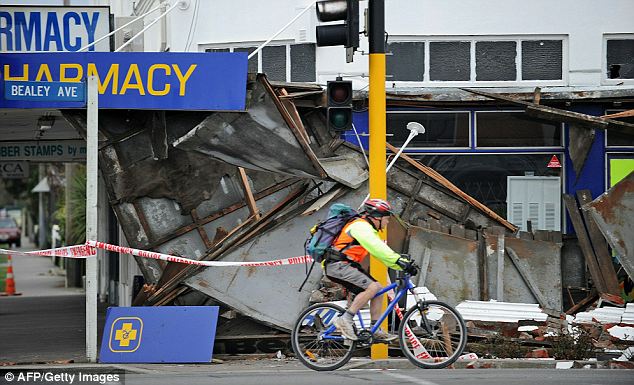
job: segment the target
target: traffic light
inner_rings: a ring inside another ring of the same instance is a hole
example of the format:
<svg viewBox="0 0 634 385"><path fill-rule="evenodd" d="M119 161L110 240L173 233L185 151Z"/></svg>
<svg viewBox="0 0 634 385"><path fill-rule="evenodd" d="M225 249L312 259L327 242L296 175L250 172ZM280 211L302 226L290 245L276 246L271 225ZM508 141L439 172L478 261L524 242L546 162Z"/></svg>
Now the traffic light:
<svg viewBox="0 0 634 385"><path fill-rule="evenodd" d="M335 46L342 45L353 50L359 47L359 0L329 0L325 1L318 1L316 4L317 17L319 21L324 22L344 21L345 23L322 25L316 27L316 36L317 46Z"/></svg>
<svg viewBox="0 0 634 385"><path fill-rule="evenodd" d="M328 128L335 131L344 131L352 129L352 81L344 81L339 78L336 81L327 81L327 118Z"/></svg>

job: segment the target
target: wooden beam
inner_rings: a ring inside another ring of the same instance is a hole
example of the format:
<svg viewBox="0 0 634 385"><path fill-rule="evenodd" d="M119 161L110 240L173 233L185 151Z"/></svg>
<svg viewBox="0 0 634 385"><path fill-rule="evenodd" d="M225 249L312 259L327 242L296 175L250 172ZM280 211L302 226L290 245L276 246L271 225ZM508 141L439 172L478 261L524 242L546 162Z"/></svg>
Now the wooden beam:
<svg viewBox="0 0 634 385"><path fill-rule="evenodd" d="M600 117L602 118L606 118L610 119L617 118L634 117L634 109L629 109L631 110L628 110L616 113L604 115Z"/></svg>
<svg viewBox="0 0 634 385"><path fill-rule="evenodd" d="M620 296L621 291L616 273L609 250L607 242L590 213L582 209L583 216L590 239L598 264L599 268L606 286L607 293ZM592 201L591 190L578 190L577 197L581 207Z"/></svg>
<svg viewBox="0 0 634 385"><path fill-rule="evenodd" d="M249 210L252 216L255 216L256 220L260 218L260 214L256 204L256 202L247 177L245 169L242 167L238 167L241 179L243 189Z"/></svg>
<svg viewBox="0 0 634 385"><path fill-rule="evenodd" d="M634 124L621 121L594 116L541 105L520 100L499 94L470 89L462 88L462 90L493 99L506 102L512 104L525 107L527 113L539 118L557 121L561 121L573 123L580 125L592 126L594 128L608 129L628 135L634 135Z"/></svg>
<svg viewBox="0 0 634 385"><path fill-rule="evenodd" d="M576 313L584 309L599 298L599 296L597 292L596 291L592 291L588 296L583 299L566 311L565 314L571 315Z"/></svg>
<svg viewBox="0 0 634 385"><path fill-rule="evenodd" d="M497 237L497 265L496 278L497 276L496 285L496 300L501 302L504 301L504 271L505 267L504 263L505 249L505 240L503 234L499 234Z"/></svg>
<svg viewBox="0 0 634 385"><path fill-rule="evenodd" d="M406 161L411 165L451 191L458 196L493 219L501 223L505 227L513 232L517 231L517 227L512 224L475 199L464 192L440 174L431 168L420 163L405 154L401 154L400 158ZM399 150L387 142L386 144L387 148L391 151L396 154Z"/></svg>
<svg viewBox="0 0 634 385"><path fill-rule="evenodd" d="M533 96L533 103L536 104L540 104L541 98L541 88L539 87L535 87L534 93Z"/></svg>
<svg viewBox="0 0 634 385"><path fill-rule="evenodd" d="M568 194L564 194L563 196L566 207L575 231L582 251L592 278L597 289L601 293L606 292L606 286L593 250L585 228L574 197Z"/></svg>

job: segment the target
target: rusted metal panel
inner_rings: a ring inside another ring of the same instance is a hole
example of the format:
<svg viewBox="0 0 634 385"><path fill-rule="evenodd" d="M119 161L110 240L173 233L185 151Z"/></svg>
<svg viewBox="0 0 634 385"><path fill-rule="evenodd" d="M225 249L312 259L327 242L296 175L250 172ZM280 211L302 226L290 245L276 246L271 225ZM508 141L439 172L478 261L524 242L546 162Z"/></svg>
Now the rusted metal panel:
<svg viewBox="0 0 634 385"><path fill-rule="evenodd" d="M210 115L190 131L172 143L176 148L202 154L214 159L248 169L273 172L301 177L318 178L325 176L324 171L316 160L316 156L305 141L304 137L297 132L298 128L294 126L292 119L281 112L286 111L264 78L259 77L251 92L253 101L245 113L218 112Z"/></svg>
<svg viewBox="0 0 634 385"><path fill-rule="evenodd" d="M450 304L456 305L464 300L479 298L478 257L477 250L478 246L477 242L417 227L412 227L411 232L408 252L417 263L422 265L426 249L431 249L428 253L429 261L425 276L425 286L441 300L446 301Z"/></svg>
<svg viewBox="0 0 634 385"><path fill-rule="evenodd" d="M553 242L531 241L509 237L505 237L505 247L513 249L517 255L518 263L527 275L534 278L534 285L543 296L547 308L561 312L563 305L561 271L561 245ZM504 278L504 299L508 302L537 303L530 288L510 259L506 254L505 259L506 266Z"/></svg>
<svg viewBox="0 0 634 385"><path fill-rule="evenodd" d="M634 279L634 171L625 178L614 186L607 192L603 194L583 208L588 209L601 231L612 247L616 252L619 261L629 276Z"/></svg>
<svg viewBox="0 0 634 385"><path fill-rule="evenodd" d="M579 176L584 165L595 138L595 130L592 128L573 125L570 130L569 151L573 166L577 175Z"/></svg>

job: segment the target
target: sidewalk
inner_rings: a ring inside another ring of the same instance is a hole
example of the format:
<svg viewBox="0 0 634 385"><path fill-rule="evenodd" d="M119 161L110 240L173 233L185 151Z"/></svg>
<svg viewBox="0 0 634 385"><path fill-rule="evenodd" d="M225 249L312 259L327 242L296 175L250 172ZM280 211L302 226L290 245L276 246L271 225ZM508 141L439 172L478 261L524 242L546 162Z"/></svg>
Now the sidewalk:
<svg viewBox="0 0 634 385"><path fill-rule="evenodd" d="M72 360L78 362L85 361L85 297L83 288L65 288L65 276L60 268L54 265L50 257L34 256L16 256L12 258L16 289L20 296L0 297L0 363L41 363ZM24 239L21 251L36 250L35 246ZM103 326L103 309L100 310L98 321Z"/></svg>
<svg viewBox="0 0 634 385"><path fill-rule="evenodd" d="M35 256L14 256L12 259L17 292L22 293L22 297L31 296L83 295L84 290L80 288L65 288L65 278L64 271L60 268L54 265L51 257ZM28 241L28 239L23 239L22 246L17 250L24 251L37 250L36 246Z"/></svg>

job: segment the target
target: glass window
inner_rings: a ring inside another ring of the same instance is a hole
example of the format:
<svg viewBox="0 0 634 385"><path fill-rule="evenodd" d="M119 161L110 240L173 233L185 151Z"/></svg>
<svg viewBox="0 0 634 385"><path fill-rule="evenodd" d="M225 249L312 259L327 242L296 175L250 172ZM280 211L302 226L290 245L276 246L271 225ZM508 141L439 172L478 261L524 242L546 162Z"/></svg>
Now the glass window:
<svg viewBox="0 0 634 385"><path fill-rule="evenodd" d="M608 79L634 79L634 39L615 39L611 40L607 40L607 75Z"/></svg>
<svg viewBox="0 0 634 385"><path fill-rule="evenodd" d="M430 42L430 80L435 81L466 81L470 80L470 42L451 41L447 42Z"/></svg>
<svg viewBox="0 0 634 385"><path fill-rule="evenodd" d="M248 60L248 72L251 73L257 73L258 71L258 55L256 54ZM253 52L255 51L256 47L250 47L246 48L244 47L239 47L241 48L236 48L235 47L234 52L245 52L249 55Z"/></svg>
<svg viewBox="0 0 634 385"><path fill-rule="evenodd" d="M274 81L286 81L286 46L266 46L261 50L262 58L262 72L266 74L267 78Z"/></svg>
<svg viewBox="0 0 634 385"><path fill-rule="evenodd" d="M386 57L386 75L392 75L385 80L389 81L424 81L424 60L425 46L424 42L394 42L388 44L388 50L391 54Z"/></svg>
<svg viewBox="0 0 634 385"><path fill-rule="evenodd" d="M413 113L389 112L387 115L387 133L394 135L387 138L388 142L393 145L399 147L403 144L409 135L410 131L406 128L407 124L412 121L421 123L425 128L425 133L419 134L408 144L408 148L425 147L469 147L469 112L429 112Z"/></svg>
<svg viewBox="0 0 634 385"><path fill-rule="evenodd" d="M488 207L504 218L507 218L507 176L522 176L531 171L536 176L560 176L560 168L548 168L547 166L553 154L549 154L510 154L488 155L427 155L416 157L422 163L434 169L462 190ZM561 154L556 155L561 159Z"/></svg>
<svg viewBox="0 0 634 385"><path fill-rule="evenodd" d="M485 41L481 42L476 42L476 81L503 81L516 80L516 59L517 53L515 41Z"/></svg>
<svg viewBox="0 0 634 385"><path fill-rule="evenodd" d="M529 116L522 112L476 112L476 127L477 147L557 147L562 146L562 126L560 123L537 119Z"/></svg>
<svg viewBox="0 0 634 385"><path fill-rule="evenodd" d="M315 44L297 44L290 46L291 66L291 82L316 82L316 63Z"/></svg>
<svg viewBox="0 0 634 385"><path fill-rule="evenodd" d="M522 80L558 80L562 79L562 75L563 45L562 40L529 40L521 42L522 56Z"/></svg>
<svg viewBox="0 0 634 385"><path fill-rule="evenodd" d="M630 135L624 134L610 130L606 130L607 142L607 146L619 146L634 147L634 135ZM626 117L624 118L619 118L614 120L622 121L628 123L634 124L634 117ZM612 114L617 113L622 111L620 110L607 110L605 114Z"/></svg>

